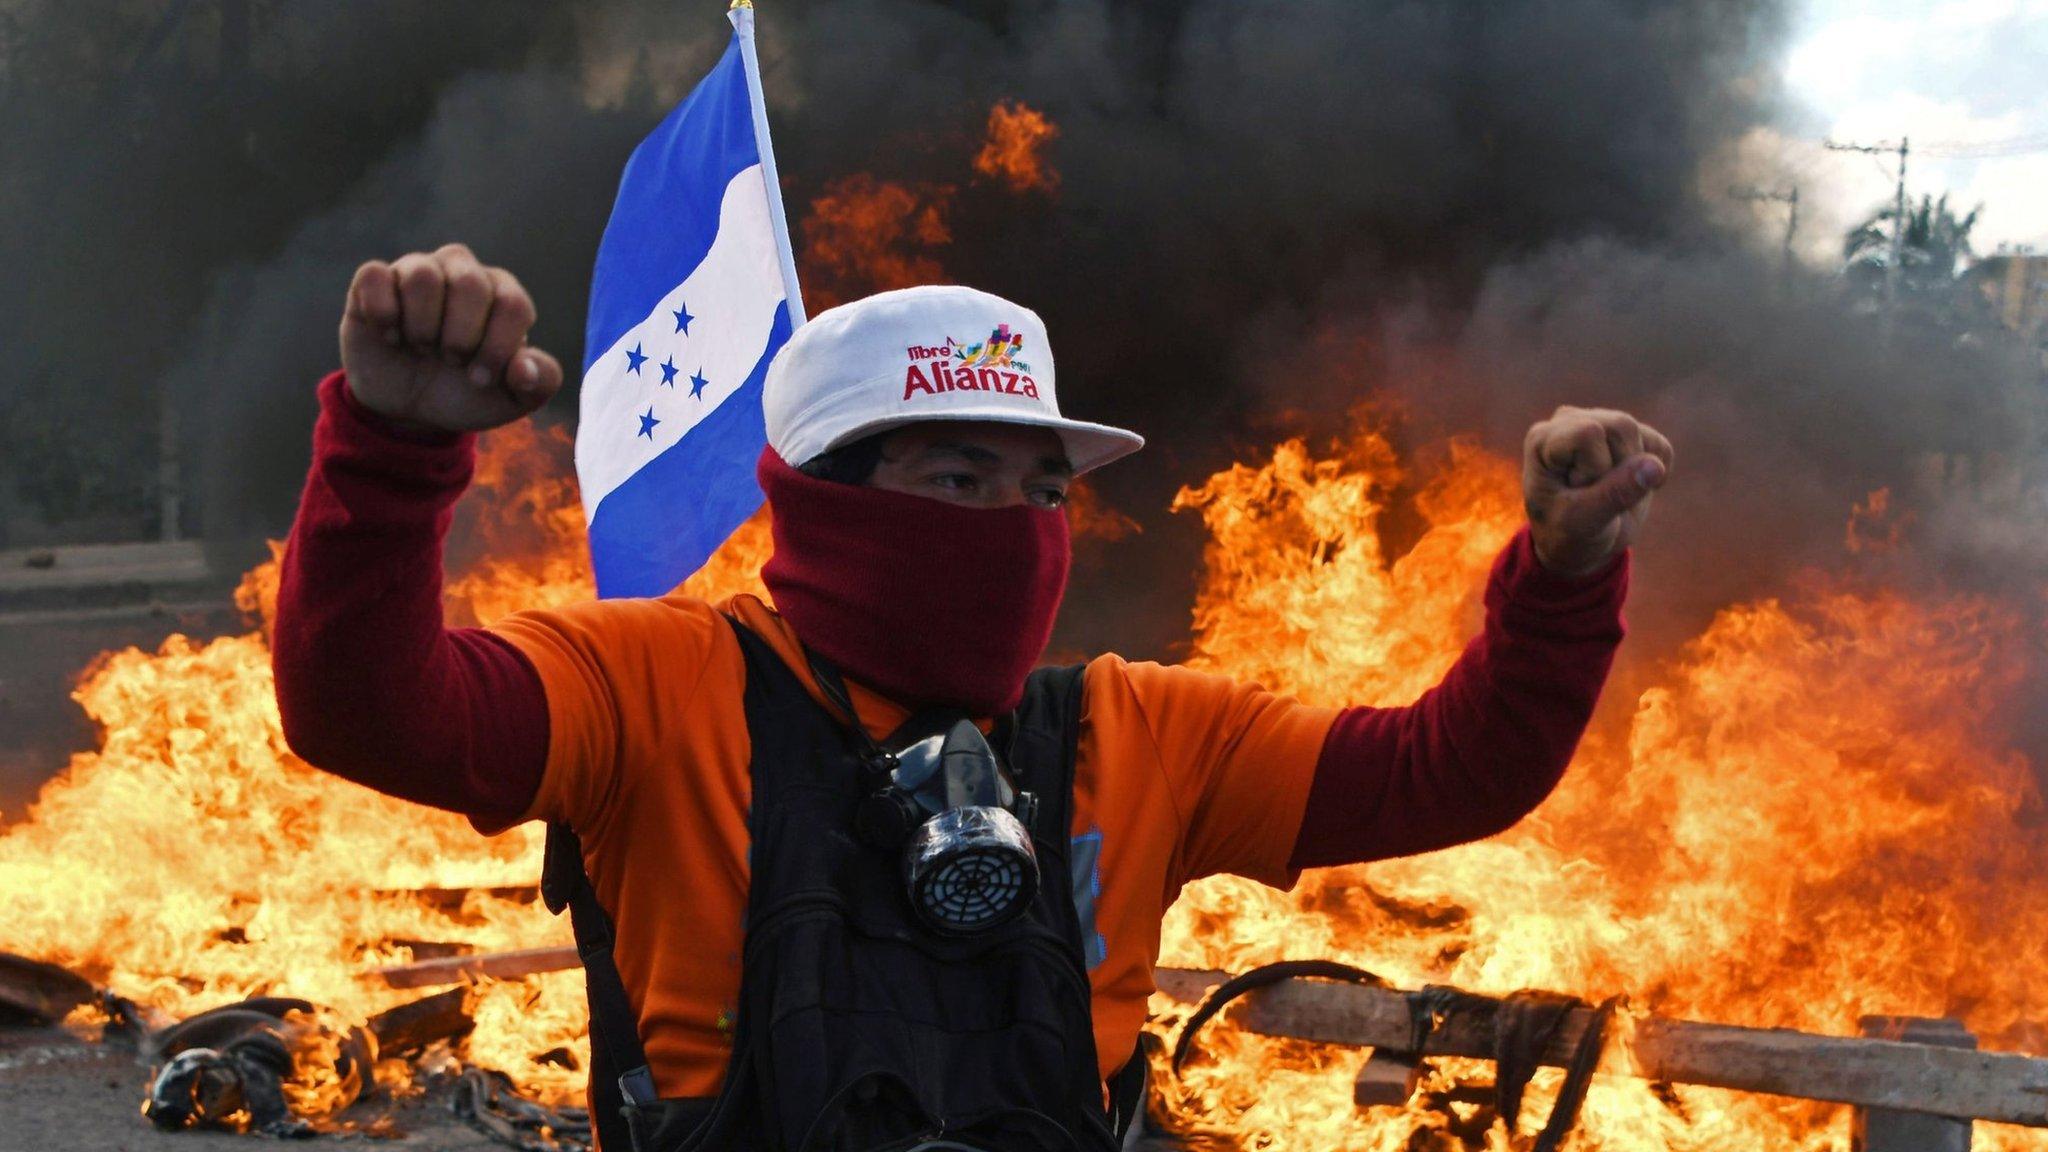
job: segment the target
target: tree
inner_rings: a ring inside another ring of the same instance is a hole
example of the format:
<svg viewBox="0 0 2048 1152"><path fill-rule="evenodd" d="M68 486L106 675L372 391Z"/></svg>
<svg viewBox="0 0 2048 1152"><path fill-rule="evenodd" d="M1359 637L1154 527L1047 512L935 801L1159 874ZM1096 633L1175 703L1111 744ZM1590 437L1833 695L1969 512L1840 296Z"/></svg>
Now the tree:
<svg viewBox="0 0 2048 1152"><path fill-rule="evenodd" d="M1914 291L1943 288L1953 283L1961 263L1974 254L1968 238L1982 210L1981 204L1960 218L1950 211L1945 192L1939 199L1924 195L1917 206L1909 204L1906 211L1899 272L1901 290ZM1881 285L1891 260L1895 207L1882 207L1849 232L1844 241L1845 274L1858 283Z"/></svg>

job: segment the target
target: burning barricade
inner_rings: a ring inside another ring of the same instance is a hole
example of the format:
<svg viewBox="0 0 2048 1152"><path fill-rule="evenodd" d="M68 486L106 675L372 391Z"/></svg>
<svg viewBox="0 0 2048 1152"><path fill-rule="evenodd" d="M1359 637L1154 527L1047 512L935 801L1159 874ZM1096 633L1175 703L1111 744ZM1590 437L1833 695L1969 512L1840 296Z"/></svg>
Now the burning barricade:
<svg viewBox="0 0 2048 1152"><path fill-rule="evenodd" d="M1979 1117L1978 1147L2048 1147L2040 1101L2048 1096L2042 1062L1999 1049L2037 1047L2043 862L2025 823L2038 804L2026 762L1978 745L1976 734L2016 691L2019 670L1992 640L2017 626L2013 608L1979 597L1911 597L1818 574L1800 599L1729 608L1620 720L1591 737L1560 793L1523 827L1467 849L1308 876L1289 894L1224 877L1190 886L1166 923L1155 1013L1152 1124L1187 1141L1279 1148L1502 1148L1511 1112L1529 1129L1576 1083L1579 1146L1615 1149L1841 1148L1861 1115L1879 1136L1897 1114ZM375 1129L378 1100L437 1087L501 1141L528 1147L577 1144L588 1056L582 992L565 929L534 900L539 836L520 830L486 841L457 819L394 802L308 769L283 748L262 632L107 656L77 691L105 735L0 836L0 904L12 950L64 966L3 981L29 1013L122 1031L100 987L127 998L151 1073L135 1086L163 1122L209 1120L276 1133ZM1293 442L1182 494L1212 534L1191 659L1313 699L1404 700L1440 673L1475 614L1481 573L1515 517L1506 462L1458 445L1414 476L1370 429L1326 459ZM450 583L452 611L470 619L589 593L573 493L557 469L566 443L516 429L490 443L466 518L489 556ZM1176 1076L1166 1046L1220 974L1311 957L1382 972L1400 989L1296 979L1258 991L1192 1042ZM1565 1076L1594 1017L1566 1000L1541 1029L1499 1024L1524 987L1635 997L1610 1021L1593 1078ZM768 545L759 522L746 528L691 589L709 596L749 586ZM1872 1011L1962 1017L1987 1050L1959 1047L1895 1021L1858 1025ZM1403 483L1425 525L1399 557L1384 552L1376 524ZM1814 772L1838 783L1834 811L1814 810ZM244 599L260 611L268 570L258 570ZM1520 1079L1528 1085L1517 1108L1494 1095Z"/></svg>
<svg viewBox="0 0 2048 1152"><path fill-rule="evenodd" d="M1483 843L1417 858L1309 874L1287 894L1225 876L1188 886L1164 927L1151 1030L1153 1130L1196 1147L1504 1150L1521 1130L1608 1150L1807 1149L1967 1143L1975 1116L1981 1147L2047 1148L2048 1098L2043 1062L2008 1051L2045 1047L2048 867L2031 764L1983 735L2022 689L2025 606L1980 596L1902 590L1824 571L1783 599L1729 605L1667 667L1645 669L1585 744L1561 791L1524 825ZM314 771L289 754L280 731L263 628L245 635L108 654L85 673L76 694L103 736L0 833L0 946L35 960L0 959L0 1019L40 1020L134 1044L142 1067L133 1088L151 1122L288 1136L389 1131L385 1104L432 1090L471 1125L509 1147L577 1149L589 1141L581 1094L590 1064L583 990L567 928L540 908L541 831L527 827L485 840L459 818L397 802ZM1403 704L1437 681L1477 622L1486 568L1519 521L1512 465L1462 441L1437 446L1427 467L1405 462L1382 427L1367 426L1321 455L1297 440L1182 491L1176 503L1209 533L1188 662L1321 704ZM519 424L488 439L460 530L482 553L447 585L450 616L478 623L594 595L566 440ZM802 228L807 281L828 300L942 277L954 183L907 185L853 175L829 184ZM973 177L1039 197L1060 184L1035 150L1056 130L1029 107L995 108ZM707 599L759 588L768 527L757 517L684 590ZM1312 958L1211 1024L1197 1006L1232 974ZM1901 547L1876 498L1850 514L1852 552ZM271 615L276 568L251 572L240 600L259 624ZM1960 1029L1866 1012L1961 1018L1989 1050L1976 1051ZM1326 979L1354 965L1391 982ZM1111 537L1130 522L1098 509Z"/></svg>

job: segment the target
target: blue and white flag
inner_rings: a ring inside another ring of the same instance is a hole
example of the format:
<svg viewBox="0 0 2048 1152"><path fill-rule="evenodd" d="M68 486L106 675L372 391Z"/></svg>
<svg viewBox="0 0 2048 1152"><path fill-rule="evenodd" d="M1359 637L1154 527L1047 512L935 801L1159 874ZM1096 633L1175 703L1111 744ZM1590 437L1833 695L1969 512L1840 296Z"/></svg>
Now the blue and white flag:
<svg viewBox="0 0 2048 1152"><path fill-rule="evenodd" d="M751 7L736 5L730 14L736 32L718 64L631 154L599 252L590 299L576 460L600 597L664 595L698 568L763 501L753 470L765 440L761 395L768 364L804 316L788 240L754 53Z"/></svg>

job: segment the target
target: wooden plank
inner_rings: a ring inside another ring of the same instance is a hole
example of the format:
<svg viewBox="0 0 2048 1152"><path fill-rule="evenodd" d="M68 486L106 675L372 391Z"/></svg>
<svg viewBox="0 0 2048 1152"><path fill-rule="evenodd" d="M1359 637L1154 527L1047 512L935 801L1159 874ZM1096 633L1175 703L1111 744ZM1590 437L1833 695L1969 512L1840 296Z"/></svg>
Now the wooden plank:
<svg viewBox="0 0 2048 1152"><path fill-rule="evenodd" d="M2048 1058L1886 1040L1816 1035L1781 1029L1757 1029L1644 1016L1637 1020L1632 1040L1619 1020L1604 1070L1655 1080L2036 1127L2048 1127ZM1396 1048L1409 1043L1409 992L1293 979L1246 996L1233 1018L1251 1032L1352 1046ZM1471 1006L1450 1016L1429 1040L1424 1055L1490 1057L1497 1000L1475 997ZM1190 1002L1226 976L1222 973L1161 969L1154 973L1161 992ZM1591 1012L1576 1010L1542 1059L1545 1064L1562 1065L1586 1027Z"/></svg>
<svg viewBox="0 0 2048 1152"><path fill-rule="evenodd" d="M397 937L391 937L382 942L388 947L394 946L407 948L415 962L433 959L474 955L478 953L474 946L464 942Z"/></svg>
<svg viewBox="0 0 2048 1152"><path fill-rule="evenodd" d="M1353 1093L1354 1104L1360 1107L1390 1106L1403 1108L1415 1094L1426 1066L1420 1058L1377 1047L1362 1066L1354 1082Z"/></svg>
<svg viewBox="0 0 2048 1152"><path fill-rule="evenodd" d="M459 983L479 977L514 979L533 974L570 969L581 966L575 947L569 946L440 958L374 970L371 974L394 988L416 988Z"/></svg>

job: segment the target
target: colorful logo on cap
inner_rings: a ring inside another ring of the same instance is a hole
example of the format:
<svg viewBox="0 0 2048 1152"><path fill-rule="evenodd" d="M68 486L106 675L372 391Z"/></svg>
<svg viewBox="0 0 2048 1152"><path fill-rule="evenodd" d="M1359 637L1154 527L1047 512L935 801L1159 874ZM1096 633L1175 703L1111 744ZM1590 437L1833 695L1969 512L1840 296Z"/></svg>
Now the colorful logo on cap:
<svg viewBox="0 0 2048 1152"><path fill-rule="evenodd" d="M987 339L971 346L948 337L947 344L952 350L959 367L974 368L987 367L1006 368L1013 367L1022 372L1030 372L1030 365L1014 359L1024 343L1024 334L1012 332L1007 324L999 324Z"/></svg>
<svg viewBox="0 0 2048 1152"><path fill-rule="evenodd" d="M934 396L955 391L975 391L1039 399L1038 387L1029 364L1017 358L1024 344L1024 333L1013 332L1007 324L999 324L985 340L970 344L948 336L940 345L912 345L906 349L910 361L906 369L902 399L906 401L919 394Z"/></svg>

